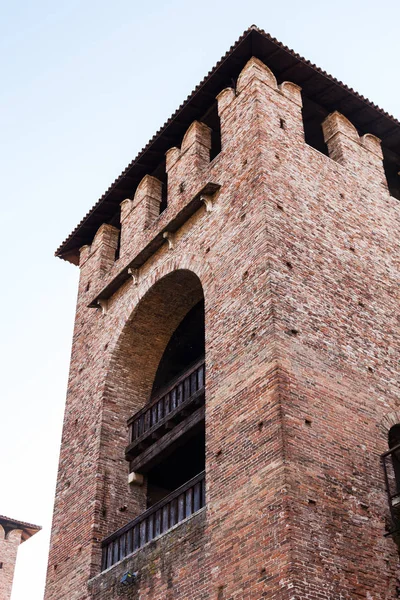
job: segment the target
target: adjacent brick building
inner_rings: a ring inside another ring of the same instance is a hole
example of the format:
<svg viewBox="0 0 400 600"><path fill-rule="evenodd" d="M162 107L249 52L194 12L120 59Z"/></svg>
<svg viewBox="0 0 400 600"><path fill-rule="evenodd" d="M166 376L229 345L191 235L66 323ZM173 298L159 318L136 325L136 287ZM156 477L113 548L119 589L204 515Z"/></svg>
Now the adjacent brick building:
<svg viewBox="0 0 400 600"><path fill-rule="evenodd" d="M390 599L400 597L396 538L398 478L397 456L399 408L400 122L256 28L250 27L116 181L58 250L57 255L80 266L80 280L45 600L189 599L246 600ZM385 457L389 504L381 458L391 445L392 451Z"/></svg>
<svg viewBox="0 0 400 600"><path fill-rule="evenodd" d="M0 600L10 600L15 566L17 557L17 553L19 545L28 539L33 535L39 531L42 527L16 520L0 515Z"/></svg>

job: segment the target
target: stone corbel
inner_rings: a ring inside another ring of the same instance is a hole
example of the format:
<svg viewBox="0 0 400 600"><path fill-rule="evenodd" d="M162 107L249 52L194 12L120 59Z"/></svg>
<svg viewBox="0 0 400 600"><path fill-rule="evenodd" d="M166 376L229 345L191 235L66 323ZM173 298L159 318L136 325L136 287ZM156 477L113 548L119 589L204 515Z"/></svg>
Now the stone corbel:
<svg viewBox="0 0 400 600"><path fill-rule="evenodd" d="M102 311L102 315L106 314L108 309L108 300L104 299L99 299L97 302Z"/></svg>
<svg viewBox="0 0 400 600"><path fill-rule="evenodd" d="M200 198L200 200L204 203L206 208L206 212L212 212L214 207L213 202L213 198L210 196L205 195L201 195Z"/></svg>
<svg viewBox="0 0 400 600"><path fill-rule="evenodd" d="M135 472L131 472L128 476L128 484L131 485L142 486L144 482L144 477L142 474Z"/></svg>
<svg viewBox="0 0 400 600"><path fill-rule="evenodd" d="M128 274L132 277L134 285L138 285L139 281L139 271L138 269L128 268Z"/></svg>
<svg viewBox="0 0 400 600"><path fill-rule="evenodd" d="M169 250L173 250L175 245L175 237L173 233L167 231L163 233L163 238L167 240L168 244Z"/></svg>

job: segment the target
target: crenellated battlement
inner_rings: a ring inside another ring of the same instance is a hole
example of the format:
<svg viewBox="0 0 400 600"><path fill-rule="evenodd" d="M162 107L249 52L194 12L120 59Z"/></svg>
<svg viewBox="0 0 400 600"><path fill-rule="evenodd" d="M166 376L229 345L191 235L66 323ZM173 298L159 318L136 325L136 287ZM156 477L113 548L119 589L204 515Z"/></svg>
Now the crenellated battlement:
<svg viewBox="0 0 400 600"><path fill-rule="evenodd" d="M175 203L182 194L189 196L199 186L199 182L206 168L210 162L211 138L211 129L206 125L198 121L194 121L187 130L183 138L180 149L176 147L169 149L166 154L166 169L168 176L168 200L169 204Z"/></svg>
<svg viewBox="0 0 400 600"><path fill-rule="evenodd" d="M343 115L337 111L329 114L322 124L324 139L327 145L330 158L342 165L351 169L358 174L368 183L383 186L386 191L388 187L383 164L383 155L381 145L381 141L375 136L371 134L366 134L360 136L355 126Z"/></svg>
<svg viewBox="0 0 400 600"><path fill-rule="evenodd" d="M91 245L86 245L80 248L80 260L79 264L80 268L87 265L90 261L90 270L95 273L100 277L109 271L113 265L115 261L119 238L120 233L117 227L107 224L102 224L98 229Z"/></svg>
<svg viewBox="0 0 400 600"><path fill-rule="evenodd" d="M169 214L183 207L196 191L210 181L210 156L213 132L211 128L200 120L194 120L184 133L180 147L171 147L165 153L165 169L167 184L153 175L147 174L141 179L132 197L122 201L120 205L121 232L113 225L103 224L98 230L91 245L82 248L80 266L85 265L90 258L90 277L96 279L102 279L112 270L117 252L122 265L147 237L147 231L157 231L157 224L161 218L163 195L167 191L166 204ZM297 147L296 156L301 156L301 146L304 146L304 160L308 160L305 139L309 140L310 116L305 120L302 89L298 84L286 80L278 84L277 79L271 69L254 55L245 64L237 79L235 89L231 87L225 88L216 95L222 150L219 169L223 173L225 157L234 148L245 148L242 141L249 133L257 131L259 149L264 151L267 163L269 154L276 154L281 146L289 158L292 150ZM356 173L370 185L376 184L387 190L381 142L375 135L367 133L360 136L355 126L341 113L334 111L319 124L312 121L313 133L310 140L321 137L326 145L329 158Z"/></svg>
<svg viewBox="0 0 400 600"><path fill-rule="evenodd" d="M135 235L139 233L151 225L159 217L162 198L162 182L158 179L147 174L141 181L136 189L133 200L125 199L121 204L121 249L120 253L121 257L125 257L129 247L129 241Z"/></svg>

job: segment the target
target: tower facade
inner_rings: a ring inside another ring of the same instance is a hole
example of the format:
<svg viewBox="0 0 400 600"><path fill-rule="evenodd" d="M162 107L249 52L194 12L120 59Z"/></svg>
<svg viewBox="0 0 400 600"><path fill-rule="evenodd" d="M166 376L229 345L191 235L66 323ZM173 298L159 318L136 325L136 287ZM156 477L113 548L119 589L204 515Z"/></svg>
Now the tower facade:
<svg viewBox="0 0 400 600"><path fill-rule="evenodd" d="M400 160L400 123L255 27L248 30L110 188L56 253L81 268L45 600L186 599L390 599L398 595L397 495L400 490L396 452L400 414L398 395L398 316Z"/></svg>
<svg viewBox="0 0 400 600"><path fill-rule="evenodd" d="M14 572L19 545L28 539L33 535L39 531L42 527L16 520L0 515L0 600L8 600L11 596Z"/></svg>

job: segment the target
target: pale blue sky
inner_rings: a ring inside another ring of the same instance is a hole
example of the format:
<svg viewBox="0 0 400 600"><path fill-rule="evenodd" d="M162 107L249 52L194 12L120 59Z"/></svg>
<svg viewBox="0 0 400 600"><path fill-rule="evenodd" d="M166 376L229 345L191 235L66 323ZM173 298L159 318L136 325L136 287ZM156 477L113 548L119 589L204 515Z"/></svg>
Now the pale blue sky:
<svg viewBox="0 0 400 600"><path fill-rule="evenodd" d="M2 398L0 447L1 465L0 514L43 525L43 531L21 547L12 600L42 600L54 490L67 379L78 269L52 256L55 249L109 185L242 32L253 22L400 119L399 37L400 7L398 0L319 2L315 0L277 2L208 0L199 3L178 1L139 3L132 0L51 2L42 0L9 2L0 3L1 88L0 95L1 242L3 287L0 295L2 324L1 366Z"/></svg>

